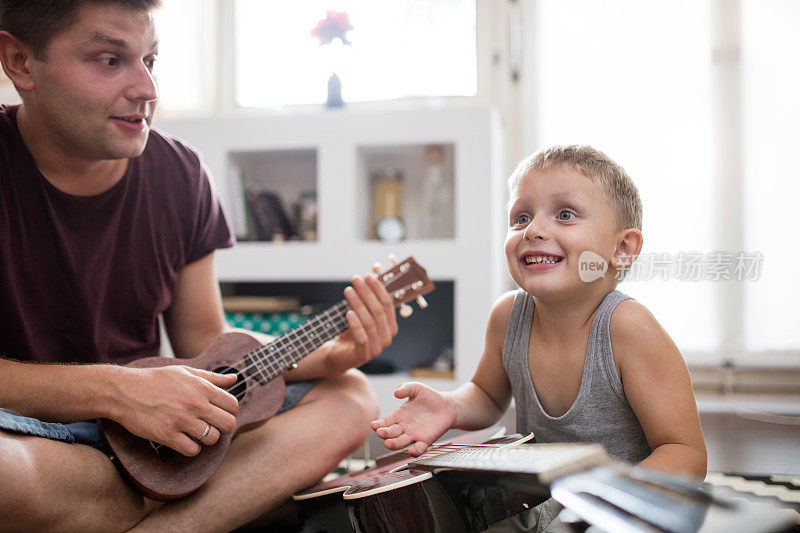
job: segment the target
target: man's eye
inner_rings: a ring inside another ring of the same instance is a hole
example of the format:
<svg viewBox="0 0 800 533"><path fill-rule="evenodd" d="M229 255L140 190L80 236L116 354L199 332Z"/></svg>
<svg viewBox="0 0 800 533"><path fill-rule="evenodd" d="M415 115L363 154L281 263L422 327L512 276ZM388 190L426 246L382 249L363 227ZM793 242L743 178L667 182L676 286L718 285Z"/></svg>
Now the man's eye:
<svg viewBox="0 0 800 533"><path fill-rule="evenodd" d="M116 57L104 57L99 59L99 62L104 65L110 67L114 67L119 65L119 59Z"/></svg>
<svg viewBox="0 0 800 533"><path fill-rule="evenodd" d="M557 218L559 220L568 221L566 220L571 220L576 217L575 216L572 212L566 210L562 210L562 211L558 213Z"/></svg>
<svg viewBox="0 0 800 533"><path fill-rule="evenodd" d="M148 70L153 71L155 64L156 60L154 57L153 59L145 60L145 64L148 69Z"/></svg>

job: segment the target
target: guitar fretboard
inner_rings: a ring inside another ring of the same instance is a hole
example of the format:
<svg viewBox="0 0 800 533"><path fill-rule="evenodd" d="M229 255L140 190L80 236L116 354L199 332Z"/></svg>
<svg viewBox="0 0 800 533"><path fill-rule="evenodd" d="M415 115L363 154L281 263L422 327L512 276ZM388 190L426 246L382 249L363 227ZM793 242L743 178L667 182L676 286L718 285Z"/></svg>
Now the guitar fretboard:
<svg viewBox="0 0 800 533"><path fill-rule="evenodd" d="M594 444L579 444L575 443L557 444L536 443L507 448L472 447L456 450L415 461L409 464L410 468L422 470L433 470L444 468L463 470L528 474L535 476L541 483L547 483L559 477L606 463L609 459L602 446Z"/></svg>
<svg viewBox="0 0 800 533"><path fill-rule="evenodd" d="M350 308L346 301L342 301L317 315L300 326L279 337L269 344L264 346L245 355L244 360L247 374L263 385L274 379L314 350L348 328L348 324L345 315Z"/></svg>

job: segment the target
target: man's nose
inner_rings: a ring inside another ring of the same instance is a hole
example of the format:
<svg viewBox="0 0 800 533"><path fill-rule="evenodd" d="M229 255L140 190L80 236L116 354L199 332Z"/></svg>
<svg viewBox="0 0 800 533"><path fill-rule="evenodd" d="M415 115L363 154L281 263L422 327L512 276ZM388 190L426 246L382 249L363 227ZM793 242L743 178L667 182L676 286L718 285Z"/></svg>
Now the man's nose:
<svg viewBox="0 0 800 533"><path fill-rule="evenodd" d="M143 61L135 63L130 74L129 86L126 90L125 95L129 100L140 101L155 101L158 97L158 91L156 82L153 73Z"/></svg>

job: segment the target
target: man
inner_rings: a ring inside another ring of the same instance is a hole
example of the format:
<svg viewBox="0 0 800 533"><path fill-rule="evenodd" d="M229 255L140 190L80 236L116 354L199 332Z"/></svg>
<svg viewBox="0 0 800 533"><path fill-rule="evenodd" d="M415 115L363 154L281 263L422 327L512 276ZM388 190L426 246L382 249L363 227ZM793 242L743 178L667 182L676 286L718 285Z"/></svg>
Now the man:
<svg viewBox="0 0 800 533"><path fill-rule="evenodd" d="M149 129L158 94L152 72L157 53L157 39L151 13L159 0L1 0L0 9L0 61L23 100L19 107L0 107L0 302L0 466L0 530L229 530L251 521L331 470L340 459L362 443L376 414L376 400L364 376L353 369L387 347L398 330L391 298L375 279L355 277L345 291L350 329L308 356L284 376L290 382L285 407L310 388L294 407L235 439L218 471L196 493L164 505L143 498L122 480L87 420L109 417L140 436L169 446L191 457L234 429L238 402L223 389L234 382L232 377L180 366L138 370L119 365L58 363L121 363L158 353L157 315L162 312L173 349L179 357L195 357L226 329L212 260L214 249L232 245L230 231L202 164L191 148ZM306 382L321 377L313 388Z"/></svg>

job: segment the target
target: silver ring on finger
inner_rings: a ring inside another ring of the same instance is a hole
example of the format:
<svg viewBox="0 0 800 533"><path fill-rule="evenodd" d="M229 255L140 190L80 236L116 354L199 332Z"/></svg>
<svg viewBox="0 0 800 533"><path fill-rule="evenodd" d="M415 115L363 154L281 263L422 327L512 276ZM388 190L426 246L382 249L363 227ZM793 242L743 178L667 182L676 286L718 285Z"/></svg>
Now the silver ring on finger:
<svg viewBox="0 0 800 533"><path fill-rule="evenodd" d="M206 423L206 426L204 430L201 435L200 435L195 439L201 442L207 437L210 432L210 428L211 428L210 424Z"/></svg>

